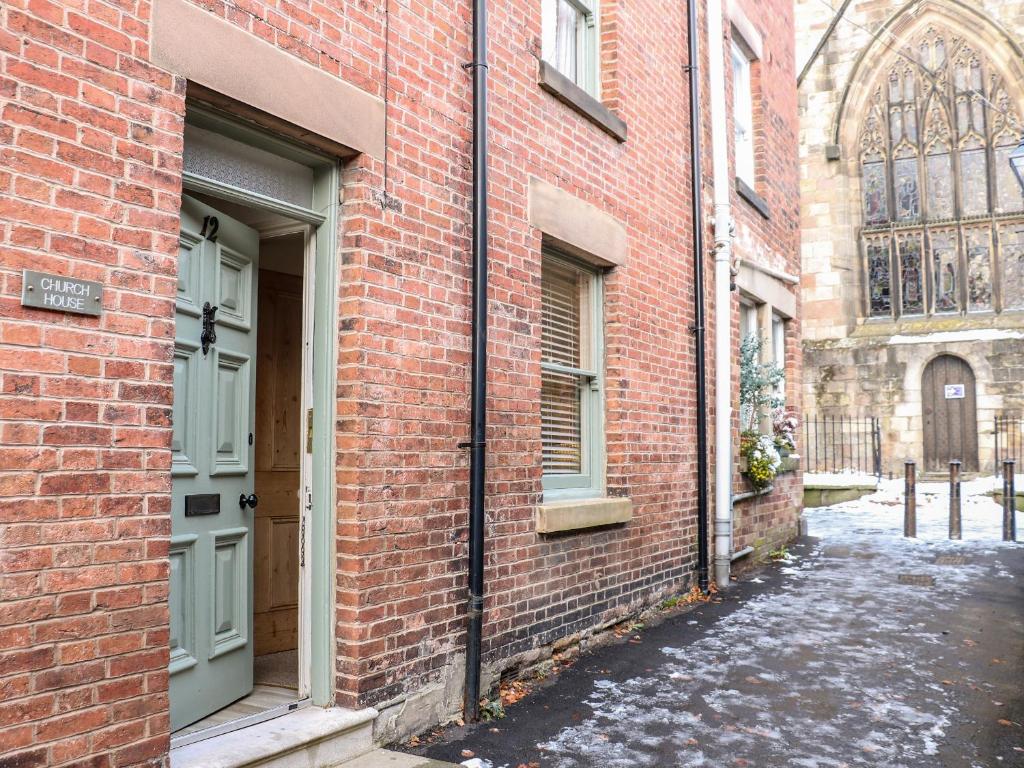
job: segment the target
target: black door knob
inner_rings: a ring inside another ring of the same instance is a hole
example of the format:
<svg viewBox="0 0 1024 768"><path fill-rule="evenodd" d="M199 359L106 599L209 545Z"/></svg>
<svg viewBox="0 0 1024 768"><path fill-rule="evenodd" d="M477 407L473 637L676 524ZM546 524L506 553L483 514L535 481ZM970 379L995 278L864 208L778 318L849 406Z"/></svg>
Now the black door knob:
<svg viewBox="0 0 1024 768"><path fill-rule="evenodd" d="M258 497L254 494L247 495L243 493L239 497L239 507L244 510L246 507L255 508L258 503Z"/></svg>

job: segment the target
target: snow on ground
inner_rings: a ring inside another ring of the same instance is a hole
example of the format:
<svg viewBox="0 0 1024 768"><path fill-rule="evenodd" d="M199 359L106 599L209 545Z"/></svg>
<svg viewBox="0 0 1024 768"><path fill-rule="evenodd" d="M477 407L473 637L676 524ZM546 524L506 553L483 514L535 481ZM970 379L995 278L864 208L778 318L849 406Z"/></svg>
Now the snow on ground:
<svg viewBox="0 0 1024 768"><path fill-rule="evenodd" d="M900 768L931 766L948 727L968 715L959 711L954 691L936 679L935 658L949 659L946 640L936 626L954 626L959 604L969 598L969 586L980 577L1013 579L989 556L1005 545L1001 540L1001 508L986 494L998 485L992 478L962 484L963 542L947 541L948 486L930 483L918 484L918 540L903 539L902 481L883 481L876 493L857 501L806 511L811 535L822 539L809 555L786 565L783 586L753 598L711 625L687 630L686 642L662 648L661 660L650 674L629 679L597 681L587 701L593 714L538 745L549 757L543 768L644 768L662 766L693 768L739 764L809 768ZM942 590L900 582L898 574L935 578ZM952 566L935 562L938 554L968 555L966 564ZM981 768L989 764L978 754L962 764ZM1024 533L1024 521L1018 513L1018 528Z"/></svg>
<svg viewBox="0 0 1024 768"><path fill-rule="evenodd" d="M855 486L867 486L876 487L879 482L878 477L866 473L850 471L827 473L804 472L803 481L805 486L817 488L832 487L841 488Z"/></svg>
<svg viewBox="0 0 1024 768"><path fill-rule="evenodd" d="M923 334L905 335L894 335L889 340L888 344L931 344L947 342L982 341L988 341L1024 338L1024 333L1012 330L996 329L978 329L976 330L946 331Z"/></svg>
<svg viewBox="0 0 1024 768"><path fill-rule="evenodd" d="M908 543L902 539L904 506L904 480L882 480L876 493L857 500L828 507L804 510L809 524L809 536L832 539L880 534L897 538L895 544L901 547ZM961 483L962 532L964 541L989 541L1002 543L1002 509L989 494L1002 488L1002 479L988 476ZM918 482L916 496L918 540L937 546L944 541L948 547L958 548L957 544L948 540L949 506L949 482ZM1024 538L1020 513L1018 513L1018 533ZM1017 477L1017 488L1022 479Z"/></svg>

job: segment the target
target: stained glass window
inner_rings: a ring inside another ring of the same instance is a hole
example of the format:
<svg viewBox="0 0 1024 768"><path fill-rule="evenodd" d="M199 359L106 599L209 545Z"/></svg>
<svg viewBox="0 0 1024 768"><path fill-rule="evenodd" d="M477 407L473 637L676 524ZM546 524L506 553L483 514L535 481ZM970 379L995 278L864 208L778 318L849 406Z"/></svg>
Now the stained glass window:
<svg viewBox="0 0 1024 768"><path fill-rule="evenodd" d="M909 142L914 143L918 141L916 109L913 106L905 107L904 114L905 135Z"/></svg>
<svg viewBox="0 0 1024 768"><path fill-rule="evenodd" d="M865 218L868 224L879 224L888 221L888 205L886 188L885 165L881 162L864 164L863 174Z"/></svg>
<svg viewBox="0 0 1024 768"><path fill-rule="evenodd" d="M954 201L951 164L949 153L929 154L926 161L928 205L929 219L946 219L954 217Z"/></svg>
<svg viewBox="0 0 1024 768"><path fill-rule="evenodd" d="M1015 310L1024 310L1024 224L1002 227L1000 231L1001 252L1003 267L1003 280L1002 284L1004 309Z"/></svg>
<svg viewBox="0 0 1024 768"><path fill-rule="evenodd" d="M870 291L870 311L872 316L890 316L892 311L890 254L888 241L883 239L876 239L866 244L866 252L868 264Z"/></svg>
<svg viewBox="0 0 1024 768"><path fill-rule="evenodd" d="M966 233L968 264L968 310L973 311L983 311L992 309L992 283L989 234L988 230L977 230Z"/></svg>
<svg viewBox="0 0 1024 768"><path fill-rule="evenodd" d="M1020 84L1007 79L977 45L935 24L901 45L899 54L894 52L871 93L859 139L868 312L873 317L903 314L974 312L1024 308L1024 194L1007 161L1022 129Z"/></svg>
<svg viewBox="0 0 1024 768"><path fill-rule="evenodd" d="M960 97L957 101L956 107L957 121L957 129L960 134L964 135L968 133L970 129L970 116L968 99L965 97Z"/></svg>
<svg viewBox="0 0 1024 768"><path fill-rule="evenodd" d="M902 310L904 314L919 314L924 312L924 289L921 258L921 248L919 239L915 236L899 238L899 248L901 272L902 298Z"/></svg>
<svg viewBox="0 0 1024 768"><path fill-rule="evenodd" d="M934 302L933 307L935 312L953 312L957 310L959 305L958 296L958 250L956 246L956 232L932 232L931 237L931 248L934 283Z"/></svg>
<svg viewBox="0 0 1024 768"><path fill-rule="evenodd" d="M897 220L902 221L917 220L920 216L920 196L918 186L918 164L916 158L904 158L894 161L894 177Z"/></svg>
<svg viewBox="0 0 1024 768"><path fill-rule="evenodd" d="M996 186L997 203L996 208L998 213L1012 213L1021 211L1024 207L1024 196L1021 186L1012 169L1009 160L1009 155L1018 144L1014 140L1013 143L1000 146L995 150Z"/></svg>
<svg viewBox="0 0 1024 768"><path fill-rule="evenodd" d="M960 171L962 207L964 215L969 216L986 214L989 209L988 203L986 162L985 149L978 149L961 152L961 167Z"/></svg>
<svg viewBox="0 0 1024 768"><path fill-rule="evenodd" d="M890 114L890 136L891 140L894 145L899 143L903 137L902 122L903 113L901 109L895 107Z"/></svg>

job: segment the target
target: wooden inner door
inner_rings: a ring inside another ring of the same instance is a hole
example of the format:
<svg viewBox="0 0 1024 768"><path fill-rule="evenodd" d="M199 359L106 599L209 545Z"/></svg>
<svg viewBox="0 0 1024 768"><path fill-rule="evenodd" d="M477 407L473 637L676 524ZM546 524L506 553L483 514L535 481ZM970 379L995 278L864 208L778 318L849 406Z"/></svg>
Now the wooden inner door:
<svg viewBox="0 0 1024 768"><path fill-rule="evenodd" d="M925 468L927 472L948 473L950 461L961 460L963 472L975 472L979 471L975 377L970 365L961 358L951 355L942 355L932 360L925 369L922 382L924 429L924 450Z"/></svg>
<svg viewBox="0 0 1024 768"><path fill-rule="evenodd" d="M298 649L298 628L301 428L302 374L302 276L261 269L259 291L258 342L258 374L256 386L255 481L259 504L255 511L254 600L254 635L256 656Z"/></svg>

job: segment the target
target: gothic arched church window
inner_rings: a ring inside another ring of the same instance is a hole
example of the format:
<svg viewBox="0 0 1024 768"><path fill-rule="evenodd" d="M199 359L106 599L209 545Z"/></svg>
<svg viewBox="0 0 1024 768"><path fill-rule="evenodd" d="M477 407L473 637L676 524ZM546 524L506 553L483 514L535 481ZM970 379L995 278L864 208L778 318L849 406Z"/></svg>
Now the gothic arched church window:
<svg viewBox="0 0 1024 768"><path fill-rule="evenodd" d="M1011 92L1016 92L980 49L947 30L932 26L892 56L872 94L860 134L859 153L863 218L862 249L867 286L865 309L871 317L1024 310L1024 196L1007 160L1023 129Z"/></svg>

